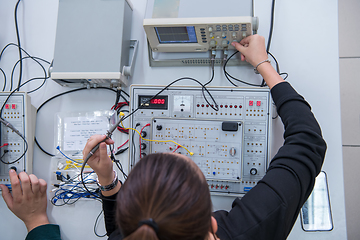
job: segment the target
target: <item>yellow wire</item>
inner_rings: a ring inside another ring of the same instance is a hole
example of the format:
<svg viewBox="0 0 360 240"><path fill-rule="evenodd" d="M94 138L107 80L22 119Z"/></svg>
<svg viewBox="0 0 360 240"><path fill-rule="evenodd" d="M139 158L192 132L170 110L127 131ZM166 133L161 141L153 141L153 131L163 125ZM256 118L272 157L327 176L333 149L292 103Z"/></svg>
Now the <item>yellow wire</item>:
<svg viewBox="0 0 360 240"><path fill-rule="evenodd" d="M183 148L192 156L194 153L189 151L187 148L176 142L172 140L156 140L146 139L142 137L139 131L133 128L125 128L121 120L121 125L124 129L128 129L136 131L139 135L141 139L146 141L153 142L171 142Z"/></svg>
<svg viewBox="0 0 360 240"><path fill-rule="evenodd" d="M73 161L67 160L66 159L66 164L67 164L64 169L65 170L67 170L73 168L81 168L82 166L83 165L76 163L71 162ZM77 161L83 161L83 159L74 159ZM90 168L90 167L86 165L85 168Z"/></svg>

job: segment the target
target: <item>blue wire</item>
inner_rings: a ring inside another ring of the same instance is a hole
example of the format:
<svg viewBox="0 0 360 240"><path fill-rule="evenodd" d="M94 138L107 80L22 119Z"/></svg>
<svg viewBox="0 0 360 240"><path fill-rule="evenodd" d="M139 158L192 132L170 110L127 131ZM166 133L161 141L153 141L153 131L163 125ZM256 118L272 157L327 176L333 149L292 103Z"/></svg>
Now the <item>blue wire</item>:
<svg viewBox="0 0 360 240"><path fill-rule="evenodd" d="M76 200L80 198L88 198L95 199L97 198L87 192L86 192L84 188L77 186L82 182L79 182L74 185L68 184L65 185L72 188L70 189L66 189L62 188L65 186L60 186L58 190L56 192L55 190L53 201L54 204L59 200L73 199ZM75 189L78 188L84 191L83 193L76 193L72 191ZM95 180L91 179L88 180L83 182L85 183L89 183L96 182ZM84 179L84 180L91 175L95 171L91 171ZM71 196L68 196L68 194L71 194Z"/></svg>
<svg viewBox="0 0 360 240"><path fill-rule="evenodd" d="M59 146L56 147L56 148L63 156L71 161L81 165L82 163L76 161L72 159L67 156L61 151Z"/></svg>
<svg viewBox="0 0 360 240"><path fill-rule="evenodd" d="M76 185L71 188L73 189L65 189L61 188L55 192L55 196L56 196L54 199L54 203L56 203L56 201L61 199L63 200L68 199L72 199L76 200L76 199L84 197L96 199L93 195L86 192L85 191L85 189L77 186L76 187L77 183ZM79 188L83 190L84 192L82 193L75 193L72 191L76 188ZM59 192L62 191L59 195L58 191ZM68 194L71 194L71 196L68 196Z"/></svg>

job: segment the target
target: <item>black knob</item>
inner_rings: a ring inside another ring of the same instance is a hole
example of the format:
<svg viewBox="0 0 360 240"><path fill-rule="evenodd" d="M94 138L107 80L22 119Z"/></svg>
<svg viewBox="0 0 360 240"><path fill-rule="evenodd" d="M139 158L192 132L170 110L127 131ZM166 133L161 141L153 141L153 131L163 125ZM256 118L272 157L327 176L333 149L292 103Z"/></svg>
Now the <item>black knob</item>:
<svg viewBox="0 0 360 240"><path fill-rule="evenodd" d="M147 135L147 132L146 131L142 131L141 134L141 135L144 139Z"/></svg>
<svg viewBox="0 0 360 240"><path fill-rule="evenodd" d="M252 175L256 175L257 173L257 169L256 168L252 168L251 170L250 168L250 174Z"/></svg>
<svg viewBox="0 0 360 240"><path fill-rule="evenodd" d="M162 125L158 125L157 124L156 129L160 131L161 129L162 131Z"/></svg>
<svg viewBox="0 0 360 240"><path fill-rule="evenodd" d="M141 143L141 150L145 150L147 146L145 143Z"/></svg>

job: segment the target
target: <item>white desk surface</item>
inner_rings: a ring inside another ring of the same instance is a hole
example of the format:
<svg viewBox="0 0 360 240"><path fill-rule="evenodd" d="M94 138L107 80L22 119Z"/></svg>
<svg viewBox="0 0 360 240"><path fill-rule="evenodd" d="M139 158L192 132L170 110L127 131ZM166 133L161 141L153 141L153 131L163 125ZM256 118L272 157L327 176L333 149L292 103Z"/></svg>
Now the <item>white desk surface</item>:
<svg viewBox="0 0 360 240"><path fill-rule="evenodd" d="M297 91L302 94L311 105L317 119L321 126L328 145L326 160L323 169L328 175L334 225L334 230L327 233L306 233L302 231L301 225L297 222L289 239L346 239L346 234L343 181L340 112L338 37L338 12L336 0L303 1L295 0L291 1L276 1L274 30L270 52L274 54L279 62L282 71L289 73L288 80ZM22 1L19 8L19 23L23 47L31 54L51 61L54 50L58 4L58 0L34 0L30 1ZM112 92L104 90L89 90L63 96L45 105L37 115L36 136L43 147L54 154L54 131L54 116L57 112L76 111L87 111L111 108L116 96ZM167 84L180 77L191 76L205 83L210 77L211 73L209 67L184 67L150 68L148 62L146 39L142 26L146 4L146 0L130 0L134 6L132 28L132 38L141 41L132 83L141 84ZM80 201L72 206L54 207L48 203L48 214L51 222L61 225L62 239L98 239L93 232L94 221L101 209L101 204L96 201ZM26 227L7 208L4 201L0 198L0 225L1 239L23 239L26 234ZM0 11L0 48L11 42L16 42L13 18L13 10L17 0L2 1ZM259 33L267 38L269 31L271 0L257 0L255 4L255 11L260 20ZM32 95L32 104L36 107L53 95L69 90L48 79L44 87ZM50 158L35 147L34 152L34 172L38 177L49 180ZM254 75L251 67L229 67L233 75L255 82L260 81L259 77ZM2 69L11 69L18 57L16 48L9 50L0 63ZM224 77L220 67L215 67L215 78L211 86L231 86ZM27 63L24 79L41 74L41 69L32 63ZM282 144L282 125L277 121L274 125L274 145L278 146ZM219 200L214 198L215 207L230 208L231 198ZM99 222L98 234L104 233L103 221ZM34 83L22 90L32 89L40 83ZM194 85L190 81L182 85Z"/></svg>

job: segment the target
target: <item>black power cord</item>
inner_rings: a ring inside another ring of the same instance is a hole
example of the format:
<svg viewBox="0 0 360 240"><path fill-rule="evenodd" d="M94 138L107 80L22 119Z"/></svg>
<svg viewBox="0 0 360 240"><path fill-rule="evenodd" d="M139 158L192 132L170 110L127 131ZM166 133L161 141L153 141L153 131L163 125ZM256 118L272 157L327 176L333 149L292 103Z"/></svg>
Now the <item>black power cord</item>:
<svg viewBox="0 0 360 240"><path fill-rule="evenodd" d="M21 48L20 37L18 24L17 13L18 7L21 0L18 0L15 7L14 14L15 25L17 41L18 45L19 56L20 62L19 76L18 85L18 90L20 87L22 76L22 71L23 67L22 58L22 53ZM10 92L12 89L12 80L11 83L11 87Z"/></svg>
<svg viewBox="0 0 360 240"><path fill-rule="evenodd" d="M272 37L274 24L275 8L275 0L272 0L271 14L270 25L269 35L268 40L267 47L266 49L268 54L269 54L270 48ZM261 86L262 87L266 86L265 80L263 78ZM277 70L278 74L280 74L279 70L278 63L277 65ZM275 62L277 63L277 61ZM271 55L272 57L272 54Z"/></svg>
<svg viewBox="0 0 360 240"><path fill-rule="evenodd" d="M275 0L272 0L271 14L270 27L268 40L266 50L268 54L269 55L274 59L276 66L276 71L277 71L279 75L286 75L284 79L284 80L288 77L288 73L281 73L280 70L279 64L277 60L271 52L270 54L270 49L273 32L274 25L275 7ZM256 84L250 83L234 77L227 72L226 67L228 62L232 57L238 53L239 53L239 51L235 51L225 62L223 66L223 70L224 74L227 79L233 86L237 87L237 85L232 81L230 79L240 82L244 84L256 87L265 87L266 85L265 80L263 79L261 84Z"/></svg>
<svg viewBox="0 0 360 240"><path fill-rule="evenodd" d="M103 210L101 210L101 211L98 215L95 221L93 231L94 229L94 233L96 236L101 238L106 236L106 233L102 235L100 235L98 234L96 228L97 230L98 222L100 217L103 213Z"/></svg>
<svg viewBox="0 0 360 240"><path fill-rule="evenodd" d="M0 70L2 73L4 77L4 87L5 89L6 83L6 75L4 71L2 71L4 70L0 68ZM2 90L4 91L4 89Z"/></svg>
<svg viewBox="0 0 360 240"><path fill-rule="evenodd" d="M8 47L13 46L20 48L20 49L28 56L18 60L15 64L12 70L11 85L10 91L12 90L12 86L14 70L18 63L22 62L23 59L30 58L34 61L43 69L45 77L48 78L50 77L46 74L46 72L45 67L38 61L40 61L50 64L50 62L39 57L32 56L25 50L18 45L14 43L9 43L3 48L0 54L0 60L5 51ZM4 84L2 90L3 91L5 91L6 85L6 75L4 71L0 68L0 69L3 73L4 77ZM27 92L30 93L35 91L38 89ZM20 87L22 86L24 85L20 85ZM18 87L17 89L19 89Z"/></svg>
<svg viewBox="0 0 360 240"><path fill-rule="evenodd" d="M15 160L11 162L6 162L2 159L5 155L8 152L3 152L5 153L1 156L0 161L5 164L12 164L17 162L25 155L28 150L28 144L25 138L24 137L14 126L4 119L0 117L0 122L6 126L7 127L8 127L19 136L23 139L25 145L25 149L21 156L19 157Z"/></svg>
<svg viewBox="0 0 360 240"><path fill-rule="evenodd" d="M228 62L232 57L238 53L239 53L239 51L235 51L225 62L223 66L223 70L224 74L227 79L233 86L237 87L237 85L233 82L230 80L230 78L234 80L242 83L248 85L258 87L262 87L262 85L260 84L255 84L244 81L234 77L227 72L226 67Z"/></svg>
<svg viewBox="0 0 360 240"><path fill-rule="evenodd" d="M38 107L37 112L38 113L43 106L47 103L54 99L64 95L67 94L75 92L84 90L88 90L88 88L84 87L86 88L82 88L74 89L69 91L63 92L52 97L48 99L44 102ZM37 139L35 135L35 139L34 140L36 144L42 152L52 157L56 156L55 155L50 153L42 148ZM109 90L115 92L117 91L111 88L101 87L97 87L92 89L104 89ZM123 91L122 89L121 91Z"/></svg>

